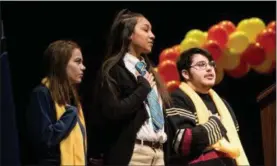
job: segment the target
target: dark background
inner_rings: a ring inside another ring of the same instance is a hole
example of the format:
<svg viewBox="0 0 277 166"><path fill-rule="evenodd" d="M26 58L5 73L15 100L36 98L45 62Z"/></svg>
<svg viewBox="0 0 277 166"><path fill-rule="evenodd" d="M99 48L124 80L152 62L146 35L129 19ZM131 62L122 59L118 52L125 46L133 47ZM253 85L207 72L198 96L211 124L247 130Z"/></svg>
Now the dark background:
<svg viewBox="0 0 277 166"><path fill-rule="evenodd" d="M149 19L153 27L153 31L156 36L154 47L150 58L157 66L159 53L164 49L180 43L187 31L197 28L205 31L211 26L223 20L229 20L236 24L243 19L251 17L260 17L266 24L276 19L275 15L276 11L276 2L203 2L197 1L195 2L1 2L2 16L4 22L5 34L7 38L7 49L8 49L16 111L17 124L18 128L21 147L21 158L25 164L28 160L28 151L24 126L24 113L29 100L29 96L31 91L40 81L44 75L42 67L42 53L50 42L59 39L71 39L76 41L82 48L85 64L87 68L83 82L81 85L80 92L83 98L85 113L89 111L91 92L95 77L96 71L100 66L104 56L106 37L111 24L116 12L123 8L125 8L142 13ZM239 79L235 79L225 75L224 79L220 84L215 87L219 94L228 100L235 112L240 125L240 134L242 142L251 165L263 165L263 157L261 127L260 116L260 110L256 100L257 95L263 90L275 82L275 77L276 71L267 75L258 74L252 70L244 77Z"/></svg>

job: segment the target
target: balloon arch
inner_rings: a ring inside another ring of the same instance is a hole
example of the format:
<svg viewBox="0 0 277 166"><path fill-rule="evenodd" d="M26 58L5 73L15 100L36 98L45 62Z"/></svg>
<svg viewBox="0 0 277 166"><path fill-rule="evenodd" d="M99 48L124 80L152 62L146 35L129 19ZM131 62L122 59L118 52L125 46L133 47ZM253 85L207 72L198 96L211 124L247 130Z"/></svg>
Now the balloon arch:
<svg viewBox="0 0 277 166"><path fill-rule="evenodd" d="M181 43L163 50L159 56L159 63L155 69L161 76L170 91L179 86L180 80L177 70L176 62L181 52L193 47L199 47L207 50L212 54L217 66L217 73L216 84L220 83L223 79L225 73L234 78L239 78L244 76L252 69L260 74L269 74L275 69L276 61L276 21L270 21L267 25L259 18L254 17L254 18L245 19L240 21L236 27L231 21L227 20L222 21L217 24L210 27L206 33L198 29L193 29L187 32Z"/></svg>

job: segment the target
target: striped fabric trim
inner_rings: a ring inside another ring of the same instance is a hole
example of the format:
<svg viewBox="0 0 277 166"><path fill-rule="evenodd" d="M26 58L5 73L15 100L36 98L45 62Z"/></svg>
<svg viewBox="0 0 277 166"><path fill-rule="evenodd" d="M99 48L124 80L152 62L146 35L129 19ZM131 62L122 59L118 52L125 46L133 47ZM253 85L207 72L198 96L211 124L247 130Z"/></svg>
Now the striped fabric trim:
<svg viewBox="0 0 277 166"><path fill-rule="evenodd" d="M175 108L166 109L166 115L167 117L172 116L178 115L181 116L188 118L195 121L196 120L196 116L191 113L190 111L180 108L177 108L173 107Z"/></svg>
<svg viewBox="0 0 277 166"><path fill-rule="evenodd" d="M197 112L194 112L194 116L196 117L195 120L196 125L199 125L199 121L198 117Z"/></svg>
<svg viewBox="0 0 277 166"><path fill-rule="evenodd" d="M185 134L184 132L184 136L182 142L181 148L183 155L187 156L188 155L189 155L191 147L192 139L192 130L190 129L186 129Z"/></svg>
<svg viewBox="0 0 277 166"><path fill-rule="evenodd" d="M215 143L220 139L222 138L222 135L219 127L214 119L210 119L208 122L203 125L202 125L206 130L208 134L209 144L211 145Z"/></svg>
<svg viewBox="0 0 277 166"><path fill-rule="evenodd" d="M182 141L183 136L185 129L178 129L176 132L175 139L174 137L173 143L173 147L176 153L179 154L179 148Z"/></svg>

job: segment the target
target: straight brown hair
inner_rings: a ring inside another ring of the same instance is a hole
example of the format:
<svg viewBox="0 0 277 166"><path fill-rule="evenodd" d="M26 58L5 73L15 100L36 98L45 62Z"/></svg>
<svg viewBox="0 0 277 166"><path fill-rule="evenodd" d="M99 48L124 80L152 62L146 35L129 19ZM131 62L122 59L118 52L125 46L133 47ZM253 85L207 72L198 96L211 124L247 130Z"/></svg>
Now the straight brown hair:
<svg viewBox="0 0 277 166"><path fill-rule="evenodd" d="M71 84L66 72L66 68L69 61L72 56L73 50L76 49L81 49L79 45L73 41L67 40L59 40L52 42L45 51L44 54L46 60L46 64L47 76L49 80L50 85L49 88L51 95L54 101L58 103L59 105L74 104L77 106L81 105L80 104L79 96L77 94L76 85ZM75 103L71 103L72 100Z"/></svg>

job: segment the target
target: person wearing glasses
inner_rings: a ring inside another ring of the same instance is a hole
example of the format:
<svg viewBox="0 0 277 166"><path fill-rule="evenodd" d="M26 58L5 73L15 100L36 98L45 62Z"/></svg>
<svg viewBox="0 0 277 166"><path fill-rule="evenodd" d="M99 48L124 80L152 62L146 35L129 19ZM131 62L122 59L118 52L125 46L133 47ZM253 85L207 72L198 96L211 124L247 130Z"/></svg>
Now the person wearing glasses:
<svg viewBox="0 0 277 166"><path fill-rule="evenodd" d="M218 166L249 165L248 160L242 147L238 133L239 126L233 111L231 107L226 100L222 99L212 88L215 84L216 74L216 66L210 53L199 48L191 48L181 54L177 62L177 68L182 82L179 87L171 93L172 101L172 107L166 110L166 114L171 133L170 138L171 148L169 164L180 165L194 165L201 166L205 165Z"/></svg>

